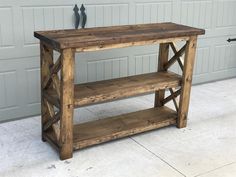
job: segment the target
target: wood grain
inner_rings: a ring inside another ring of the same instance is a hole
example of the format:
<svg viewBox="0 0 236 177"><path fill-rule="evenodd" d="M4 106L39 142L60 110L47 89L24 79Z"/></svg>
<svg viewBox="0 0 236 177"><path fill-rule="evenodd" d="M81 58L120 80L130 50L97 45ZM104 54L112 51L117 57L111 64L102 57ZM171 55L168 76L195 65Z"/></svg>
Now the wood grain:
<svg viewBox="0 0 236 177"><path fill-rule="evenodd" d="M183 71L183 67L184 63L183 65L183 59L182 58L184 57L180 56L182 57L177 58L178 63L182 71ZM173 42L171 42L170 45L172 49L175 54L178 52L176 44Z"/></svg>
<svg viewBox="0 0 236 177"><path fill-rule="evenodd" d="M186 45L184 45L180 50L176 52L174 56L166 63L164 67L166 70L172 66L175 62L181 60L179 58L183 55L185 51Z"/></svg>
<svg viewBox="0 0 236 177"><path fill-rule="evenodd" d="M62 51L62 59L61 64L62 62L61 77L61 100L60 98L61 104L60 102L61 108L60 106L61 112L61 124L60 131L61 129L60 136L60 157L62 160L67 159L72 157L73 149L73 121L74 101L74 52L70 49L66 49Z"/></svg>
<svg viewBox="0 0 236 177"><path fill-rule="evenodd" d="M190 96L192 80L192 76L193 72L195 57L197 41L197 36L192 36L189 41L187 41L186 51L185 53L184 66L181 90L179 106L178 125L177 123L178 128L183 128L187 126L187 120L189 105Z"/></svg>
<svg viewBox="0 0 236 177"><path fill-rule="evenodd" d="M80 149L89 146L112 140L132 135L143 132L152 130L158 128L164 127L170 125L176 124L177 114L176 112L166 107L162 107L160 108L153 108L149 109L113 117L86 123L75 125L74 130L74 149Z"/></svg>
<svg viewBox="0 0 236 177"><path fill-rule="evenodd" d="M124 46L142 45L148 42L153 43L162 39L171 38L176 38L187 37L191 35L200 35L205 33L204 30L181 25L176 24L172 23L155 23L151 24L131 25L109 27L91 28L76 30L60 30L35 32L34 36L52 46L57 50L68 48L72 48L78 51L85 51L98 50L106 48L116 48Z"/></svg>
<svg viewBox="0 0 236 177"><path fill-rule="evenodd" d="M181 85L181 77L175 73L169 72L158 72L160 73L154 72L156 73L151 73L133 76L109 80L95 82L75 85L74 99L74 103L75 107L79 107L93 104L120 99L143 94L146 93L151 93L161 89L176 87ZM47 96L48 100L52 100L53 104L57 98L56 92L52 90L48 90L45 94L51 96Z"/></svg>
<svg viewBox="0 0 236 177"><path fill-rule="evenodd" d="M161 72L166 71L166 70L164 66L168 63L169 49L169 43L164 43L160 44L159 50L158 61L158 72ZM163 106L163 101L165 97L165 89L161 89L163 90L159 90L155 92L155 98L154 107L159 107Z"/></svg>
<svg viewBox="0 0 236 177"><path fill-rule="evenodd" d="M48 111L46 101L44 99L44 86L43 84L49 74L49 65L52 61L53 50L50 48L49 48L41 42L40 43L40 62L41 84L41 122L42 136L42 140L45 141L43 134L44 134L44 128L43 128L45 123L50 119L50 115Z"/></svg>

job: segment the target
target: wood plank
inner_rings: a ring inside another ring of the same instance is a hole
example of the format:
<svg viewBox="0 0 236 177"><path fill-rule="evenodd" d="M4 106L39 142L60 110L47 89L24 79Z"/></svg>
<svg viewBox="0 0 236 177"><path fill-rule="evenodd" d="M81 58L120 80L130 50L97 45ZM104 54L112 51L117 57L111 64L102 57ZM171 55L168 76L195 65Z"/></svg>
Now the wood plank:
<svg viewBox="0 0 236 177"><path fill-rule="evenodd" d="M176 61L178 61L179 58L184 54L186 46L186 43L179 51L178 50L176 54L175 52L175 54L168 62L167 64L166 62L166 65L164 67L166 70L170 68Z"/></svg>
<svg viewBox="0 0 236 177"><path fill-rule="evenodd" d="M52 77L52 82L53 80L52 84L53 82L53 87L55 90L58 96L59 99L60 97L60 82L59 78L57 74L53 74Z"/></svg>
<svg viewBox="0 0 236 177"><path fill-rule="evenodd" d="M57 107L58 108L60 108L60 102L59 98L56 93L56 90L55 92L51 90L53 90L52 88L50 91L46 90L44 90L42 97L45 99L51 104Z"/></svg>
<svg viewBox="0 0 236 177"><path fill-rule="evenodd" d="M175 54L178 52L176 44L173 42L171 42L170 45L172 49ZM183 71L183 64L184 66L183 61L182 57L183 59L183 57L182 56L177 59L177 60L182 71Z"/></svg>
<svg viewBox="0 0 236 177"><path fill-rule="evenodd" d="M87 105L109 101L125 98L138 95L141 95L145 93L151 93L161 89L176 87L181 85L181 76L171 72L154 72L156 73L151 73L121 78L109 80L95 82L75 85L75 94L74 92L75 98L74 103L75 107L79 107ZM45 95L50 95L48 100L57 100L57 96L54 90L50 90L45 93Z"/></svg>
<svg viewBox="0 0 236 177"><path fill-rule="evenodd" d="M60 128L60 159L62 160L70 158L73 156L73 123L74 101L74 61L74 53L75 52L70 49L67 49L63 50L61 55L62 55L61 63L62 67L61 72L61 94L60 103L61 107L60 109L61 113Z"/></svg>
<svg viewBox="0 0 236 177"><path fill-rule="evenodd" d="M177 96L173 97L173 102L176 110L178 113L179 105L179 104L177 100L179 100L176 98L180 95L179 94L178 92ZM169 88L169 90L171 94L171 95L175 95L179 90L177 91L173 91L176 89L172 88Z"/></svg>
<svg viewBox="0 0 236 177"><path fill-rule="evenodd" d="M152 130L170 125L176 124L177 113L169 108L165 107L159 108L153 108L136 112L104 119L85 123L74 126L74 149L80 149L89 146L120 138L132 135L143 132Z"/></svg>
<svg viewBox="0 0 236 177"><path fill-rule="evenodd" d="M120 43L114 44L110 44L98 43L100 44L95 46L91 46L76 48L76 52L80 52L97 51L111 49L119 48L123 48L127 47L136 46L153 45L162 43L177 42L185 41L189 40L189 37L175 37L177 38L172 38L156 39L143 41L139 41L133 42L135 41Z"/></svg>
<svg viewBox="0 0 236 177"><path fill-rule="evenodd" d="M125 31L129 32L134 30L138 31L149 30L154 28L158 29L158 28L162 27L162 29L167 28L176 28L176 26L180 26L185 27L182 25L180 25L172 23L167 22L165 23L156 23L144 24L124 25L115 26L101 27L97 27L74 30L76 29L65 29L59 30L41 31L37 31L36 34L41 34L45 36L47 36L53 39L61 38L74 37L78 36L85 37L85 38L89 36L103 35L107 33L111 33L111 32L115 31L118 33L124 32Z"/></svg>
<svg viewBox="0 0 236 177"><path fill-rule="evenodd" d="M180 89L175 92L174 92L172 88L169 89L171 93L171 95L170 95L163 100L163 104L165 104L174 99L178 96L180 95L181 91L181 89Z"/></svg>
<svg viewBox="0 0 236 177"><path fill-rule="evenodd" d="M42 140L45 141L45 139L43 135L44 133L44 128L43 128L45 123L50 119L50 115L48 110L47 107L46 101L44 99L44 86L43 84L47 77L49 73L49 65L52 61L53 50L45 45L41 42L40 43L40 64L41 86L41 122L42 136Z"/></svg>
<svg viewBox="0 0 236 177"><path fill-rule="evenodd" d="M50 84L51 84L52 78L53 75L58 73L61 68L61 58L59 57L55 64L50 68L50 72L48 76L47 74L47 77L43 83L44 89L47 89Z"/></svg>
<svg viewBox="0 0 236 177"><path fill-rule="evenodd" d="M162 39L171 38L176 38L187 37L191 35L200 35L205 33L205 31L201 29L194 28L182 25L171 23L156 23L154 24L130 25L110 27L90 28L86 29L72 30L65 30L43 31L35 32L34 36L39 39L54 47L54 49L60 50L61 49L70 48L77 49L77 51L81 51L98 50L106 48L122 47L122 45L126 46L137 45L142 45L142 43L149 42L153 43Z"/></svg>
<svg viewBox="0 0 236 177"><path fill-rule="evenodd" d="M167 64L169 55L169 43L164 43L160 44L159 50L158 61L158 72L161 72L166 71L165 67L163 67ZM165 89L161 89L163 90L159 90L155 92L154 108L155 107L160 107L164 105L163 102L163 101L165 97Z"/></svg>
<svg viewBox="0 0 236 177"><path fill-rule="evenodd" d="M189 106L191 87L192 81L192 77L194 65L196 49L197 41L197 36L192 36L188 42L187 40L187 45L185 55L184 64L183 77L182 81L183 80L181 88L180 101L179 106L178 125L177 123L178 128L183 128L187 126L187 119Z"/></svg>

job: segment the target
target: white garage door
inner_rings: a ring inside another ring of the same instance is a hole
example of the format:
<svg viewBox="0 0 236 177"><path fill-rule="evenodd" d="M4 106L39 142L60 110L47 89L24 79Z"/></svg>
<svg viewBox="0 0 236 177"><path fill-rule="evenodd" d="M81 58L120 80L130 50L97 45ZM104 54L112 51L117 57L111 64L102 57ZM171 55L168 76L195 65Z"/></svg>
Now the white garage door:
<svg viewBox="0 0 236 177"><path fill-rule="evenodd" d="M43 30L69 28L73 28L73 7L75 3L84 3L85 5L88 17L87 27L144 23L170 21L206 29L206 35L200 38L198 48L194 79L194 83L201 83L236 76L236 43L229 43L225 41L230 37L236 37L236 0L95 0L85 0L81 1L69 0L36 0L32 1L24 0L0 0L0 121L38 114L40 113L39 66L39 49L38 42L33 36L33 31L38 30ZM147 46L145 47L139 47L113 50L94 53L85 53L77 55L76 66L76 82L85 82L113 78L155 71L157 63L157 46Z"/></svg>

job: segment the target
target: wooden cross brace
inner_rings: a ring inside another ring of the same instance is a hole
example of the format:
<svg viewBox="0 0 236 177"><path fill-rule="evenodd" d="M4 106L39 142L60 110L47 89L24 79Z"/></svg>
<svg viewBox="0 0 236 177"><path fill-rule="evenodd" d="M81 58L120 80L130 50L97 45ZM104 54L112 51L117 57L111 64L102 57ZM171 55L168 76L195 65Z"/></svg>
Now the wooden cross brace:
<svg viewBox="0 0 236 177"><path fill-rule="evenodd" d="M177 113L179 108L178 105L176 98L180 95L181 91L181 89L180 89L176 91L175 92L173 88L169 88L169 90L171 94L162 101L162 103L163 105L167 103L172 100L173 100Z"/></svg>
<svg viewBox="0 0 236 177"><path fill-rule="evenodd" d="M177 58L177 60L182 71L183 71L183 65L184 65L182 56L181 56ZM178 51L175 43L171 42L173 43L170 43L170 45L175 55L176 54L178 53ZM186 44L185 47L186 49Z"/></svg>
<svg viewBox="0 0 236 177"><path fill-rule="evenodd" d="M42 78L41 76L42 82L41 86L42 92L42 97L41 97L43 105L43 112L45 113L43 116L42 126L42 130L43 132L47 132L50 128L52 129L55 135L57 143L58 141L59 143L60 135L60 126L59 122L60 122L61 113L60 109L57 113L54 109L54 105L58 108L60 108L60 81L58 75L58 73L61 69L61 55L54 64L53 59L53 50L45 45L41 43L41 54L43 58L41 62L41 66L42 68L41 72ZM55 102L55 99L47 96L48 92L49 93L54 90L57 94L57 98Z"/></svg>
<svg viewBox="0 0 236 177"><path fill-rule="evenodd" d="M187 44L186 44L179 50L177 50L176 45L174 43L170 43L170 45L175 55L164 65L164 69L166 70L170 68L177 60L178 62L180 67L183 72L183 64L181 59L182 55L186 52L185 51Z"/></svg>
<svg viewBox="0 0 236 177"><path fill-rule="evenodd" d="M163 51L165 55L162 56L162 55L158 57L164 57L166 61L161 64L162 68L159 68L159 71L166 71L177 61L183 73L184 69L184 60L182 56L183 56L186 51L189 44L189 42L186 42L186 43L182 48L178 50L176 44L173 42L171 42L167 44L163 44L161 51L161 54ZM164 105L170 101L173 101L175 108L178 113L179 109L179 105L177 99L177 98L181 93L181 88L178 90L177 91L173 88L169 88L170 94L169 96L165 98L164 95L164 91L162 91L162 98L159 98L160 101L159 106L160 106ZM174 56L170 59L168 61L168 57L169 49L170 47L174 53ZM160 93L159 91L159 97L160 95L161 91ZM157 98L156 100L158 100Z"/></svg>
<svg viewBox="0 0 236 177"><path fill-rule="evenodd" d="M42 86L43 84L43 89L47 89L51 86L51 82L53 84L53 88L55 89L58 96L60 99L60 82L59 78L57 74L61 68L61 56L59 56L59 57L55 63L54 65L53 61L52 56L47 56L51 58L50 60L47 60L47 69L48 74L44 81L43 80Z"/></svg>
<svg viewBox="0 0 236 177"><path fill-rule="evenodd" d="M60 133L60 128L58 122L60 119L60 114L61 114L59 110L55 115L55 112L53 106L54 105L51 105L48 101L44 99L43 101L45 102L47 110L49 114L48 115L48 121L44 123L43 127L43 131L47 131L48 129L52 127L53 130L56 136L57 141L59 141Z"/></svg>

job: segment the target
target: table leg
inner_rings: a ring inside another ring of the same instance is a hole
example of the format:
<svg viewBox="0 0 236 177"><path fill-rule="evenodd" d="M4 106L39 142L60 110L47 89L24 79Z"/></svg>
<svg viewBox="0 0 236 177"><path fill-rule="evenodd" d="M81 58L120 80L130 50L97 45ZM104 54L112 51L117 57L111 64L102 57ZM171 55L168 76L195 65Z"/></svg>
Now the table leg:
<svg viewBox="0 0 236 177"><path fill-rule="evenodd" d="M41 80L41 116L42 140L45 141L46 141L44 137L44 133L45 133L44 129L44 125L50 118L50 114L47 108L46 101L43 96L44 92L44 88L43 84L49 74L49 66L53 61L53 49L50 48L45 45L41 42L40 45L40 62Z"/></svg>
<svg viewBox="0 0 236 177"><path fill-rule="evenodd" d="M167 62L168 62L169 48L169 43L161 43L159 48L158 65L158 71L165 71L164 67ZM162 107L163 105L163 101L165 97L165 90L160 90L155 92L155 100L154 107Z"/></svg>
<svg viewBox="0 0 236 177"><path fill-rule="evenodd" d="M60 103L61 107L60 132L60 157L62 160L70 158L73 156L73 121L74 101L74 58L75 52L71 49L64 49L62 52L62 59L61 80L61 96Z"/></svg>
<svg viewBox="0 0 236 177"><path fill-rule="evenodd" d="M196 49L197 41L197 36L192 36L187 42L186 50L185 52L184 65L182 82L180 98L179 107L178 117L177 126L179 128L183 128L187 126L187 118L189 106L190 95L192 82L192 78L194 65Z"/></svg>

